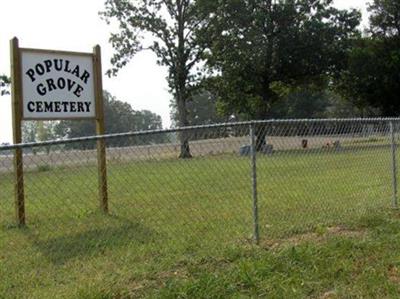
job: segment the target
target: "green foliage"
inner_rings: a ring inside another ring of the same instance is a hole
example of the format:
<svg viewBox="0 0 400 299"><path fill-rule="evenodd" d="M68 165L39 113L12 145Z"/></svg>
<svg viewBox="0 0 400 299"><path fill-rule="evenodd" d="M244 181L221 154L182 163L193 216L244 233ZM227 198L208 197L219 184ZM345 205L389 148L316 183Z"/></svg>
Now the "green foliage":
<svg viewBox="0 0 400 299"><path fill-rule="evenodd" d="M348 69L344 71L338 84L339 91L345 96L353 101L360 108L371 106L380 111L382 115L389 116L397 116L400 112L400 104L397 97L400 93L400 39L395 38L373 39L368 37L359 41L356 46L350 53Z"/></svg>
<svg viewBox="0 0 400 299"><path fill-rule="evenodd" d="M118 100L109 93L104 91L104 104L105 126L105 134L117 133L121 133L133 131L154 130L162 129L162 121L160 116L147 110L138 111L134 110L129 103ZM61 138L70 138L96 135L95 124L93 120L75 120L73 121L61 121L56 125L55 130L56 135ZM161 136L155 136L147 140L148 143L153 142L161 142ZM117 141L110 140L109 145L117 145L121 146L125 145L121 141L117 144L114 143ZM82 144L79 146L89 146L93 148L94 144ZM68 146L78 146L78 144L71 144ZM125 141L129 143L129 139Z"/></svg>
<svg viewBox="0 0 400 299"><path fill-rule="evenodd" d="M380 111L378 109L374 108L369 105L365 105L359 108L355 103L340 95L340 93L329 91L331 92L327 92L329 100L329 105L326 110L324 116L326 118L341 118L364 117L376 117L380 115Z"/></svg>
<svg viewBox="0 0 400 299"><path fill-rule="evenodd" d="M381 115L388 116L398 116L400 113L400 105L398 98L400 91L400 14L400 2L397 0L376 0L368 7L371 14L369 32L371 35L356 41L348 57L348 68L343 72L337 85L339 92L349 99L362 109L366 107L370 106L379 111Z"/></svg>
<svg viewBox="0 0 400 299"><path fill-rule="evenodd" d="M369 106L364 107L364 109L360 109L352 102L347 100L338 94L330 90L326 89L313 88L308 86L303 86L292 89L285 94L280 94L279 98L276 102L272 103L270 108L269 117L276 118L341 118L352 117L375 116L379 115L379 111L373 109Z"/></svg>
<svg viewBox="0 0 400 299"><path fill-rule="evenodd" d="M327 88L322 88L319 86L301 86L293 88L289 88L282 85L273 84L272 89L280 97L270 105L268 117L276 119L285 118L285 119L304 118L338 118L370 116L377 116L379 111L368 106L363 109L359 109L353 102L349 101ZM237 121L250 119L247 114L233 114L225 115L222 101L218 102L216 96L208 91L203 90L200 92L196 93L188 103L188 113L190 125L199 125L230 121ZM172 119L176 120L176 108L171 104L172 112Z"/></svg>
<svg viewBox="0 0 400 299"><path fill-rule="evenodd" d="M57 121L24 121L22 124L22 142L26 143L33 142L53 140L58 137L57 132Z"/></svg>
<svg viewBox="0 0 400 299"><path fill-rule="evenodd" d="M369 32L376 36L382 36L391 37L395 36L399 37L400 33L400 0L374 0L369 5L368 9L370 13L370 27Z"/></svg>
<svg viewBox="0 0 400 299"><path fill-rule="evenodd" d="M274 118L323 118L326 116L326 112L330 104L330 100L329 95L326 91L314 90L306 88L298 88L281 97L276 101L272 104L270 110L269 115Z"/></svg>
<svg viewBox="0 0 400 299"><path fill-rule="evenodd" d="M363 109L358 108L353 102L347 100L338 94L332 91L318 87L302 86L291 89L280 85L275 85L271 88L280 96L277 100L271 104L268 117L276 119L315 118L341 118L352 117L375 116L379 116L379 110L368 106ZM208 91L203 90L194 95L188 103L188 113L190 125L199 125L223 122L246 120L249 118L247 114L236 114L224 115L224 110L220 108L222 103L217 101L217 97ZM172 112L172 119L176 120L176 108L171 104Z"/></svg>
<svg viewBox="0 0 400 299"><path fill-rule="evenodd" d="M210 92L204 89L200 89L193 93L187 103L188 121L189 125L202 125L218 123L225 122L230 120L229 116L224 116L218 112L216 104L216 97ZM177 107L173 101L170 106L171 108L171 118L174 124L178 124L178 118Z"/></svg>
<svg viewBox="0 0 400 299"><path fill-rule="evenodd" d="M324 84L326 74L335 75L343 68L343 58L350 46L349 40L359 34L356 28L359 24L360 13L356 11L338 10L331 5L332 1L306 1L302 0L280 1L261 0L257 1L247 1L225 0L216 5L212 20L212 27L208 30L210 51L208 58L208 66L219 75L209 80L209 84L221 103L218 107L227 114L240 113L248 114L249 118L265 119L268 115L272 104L279 99L280 95L275 91L274 86L285 86L289 88L307 83Z"/></svg>
<svg viewBox="0 0 400 299"><path fill-rule="evenodd" d="M37 171L40 172L46 172L51 170L51 166L48 164L41 164L43 165L39 165L37 168Z"/></svg>
<svg viewBox="0 0 400 299"><path fill-rule="evenodd" d="M5 75L0 75L0 96L6 95L10 93L9 92L10 78Z"/></svg>

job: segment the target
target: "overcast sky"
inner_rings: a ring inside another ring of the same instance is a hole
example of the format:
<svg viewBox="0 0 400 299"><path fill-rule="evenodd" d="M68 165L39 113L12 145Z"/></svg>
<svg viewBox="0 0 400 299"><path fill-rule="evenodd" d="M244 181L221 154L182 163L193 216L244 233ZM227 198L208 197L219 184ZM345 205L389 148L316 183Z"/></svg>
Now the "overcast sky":
<svg viewBox="0 0 400 299"><path fill-rule="evenodd" d="M91 52L94 45L99 44L102 50L103 71L110 67L109 61L113 51L108 42L110 27L98 17L98 11L103 10L104 0L1 0L0 35L0 74L10 75L9 40L15 36L19 38L19 47ZM103 77L103 87L120 100L129 102L135 110L148 109L162 116L164 129L170 126L169 105L171 97L168 92L168 87L165 79L166 75L166 69L156 65L154 54L147 52L139 54L123 69L116 78ZM11 142L12 138L11 119L11 97L0 97L0 142ZM341 8L358 8L363 10L365 25L366 17L366 1L360 0L335 0L335 5Z"/></svg>

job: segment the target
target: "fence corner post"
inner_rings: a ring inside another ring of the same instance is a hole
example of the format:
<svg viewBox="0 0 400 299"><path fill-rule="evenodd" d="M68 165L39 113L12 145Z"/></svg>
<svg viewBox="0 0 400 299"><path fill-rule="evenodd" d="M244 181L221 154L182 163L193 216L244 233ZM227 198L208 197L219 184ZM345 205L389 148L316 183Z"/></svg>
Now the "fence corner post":
<svg viewBox="0 0 400 299"><path fill-rule="evenodd" d="M392 174L393 194L392 205L394 209L397 209L398 207L397 192L398 194L397 187L397 171L396 150L396 145L394 127L393 121L390 121L390 125L391 143L392 164Z"/></svg>
<svg viewBox="0 0 400 299"><path fill-rule="evenodd" d="M257 182L257 176L256 153L256 145L255 126L252 122L249 126L250 136L251 148L250 146L251 165L252 185L253 217L253 238L254 242L258 245L260 240L259 231L259 224L258 205Z"/></svg>

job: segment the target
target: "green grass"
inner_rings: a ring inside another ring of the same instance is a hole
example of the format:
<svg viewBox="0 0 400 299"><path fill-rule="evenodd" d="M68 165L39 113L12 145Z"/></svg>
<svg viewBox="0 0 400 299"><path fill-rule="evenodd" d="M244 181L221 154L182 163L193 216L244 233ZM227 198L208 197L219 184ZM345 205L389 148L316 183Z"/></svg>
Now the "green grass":
<svg viewBox="0 0 400 299"><path fill-rule="evenodd" d="M277 249L264 249L234 250L225 253L223 259L211 258L205 262L192 262L184 266L183 275L167 279L163 287L149 292L150 296L170 298L257 298L261 297L268 298L398 298L400 294L399 278L400 256L399 251L400 243L398 230L400 222L392 219L374 218L375 224L370 223L365 227L366 233L359 237L329 236L320 241L313 240L294 245L290 243Z"/></svg>
<svg viewBox="0 0 400 299"><path fill-rule="evenodd" d="M327 293L339 297L395 297L400 295L395 276L400 259L396 252L399 248L397 232L400 222L390 210L391 190L390 150L387 146L360 150L292 152L284 152L258 157L258 185L261 247L252 245L252 205L250 168L249 159L231 155L197 158L189 160L139 161L128 163L110 162L108 168L110 215L103 215L98 211L97 192L97 169L93 165L54 167L27 172L25 176L27 227L22 229L13 226L13 188L11 175L0 174L0 298L113 298L142 296L157 297L215 298L264 296L272 298L319 297ZM363 233L353 235L327 233L332 228Z"/></svg>

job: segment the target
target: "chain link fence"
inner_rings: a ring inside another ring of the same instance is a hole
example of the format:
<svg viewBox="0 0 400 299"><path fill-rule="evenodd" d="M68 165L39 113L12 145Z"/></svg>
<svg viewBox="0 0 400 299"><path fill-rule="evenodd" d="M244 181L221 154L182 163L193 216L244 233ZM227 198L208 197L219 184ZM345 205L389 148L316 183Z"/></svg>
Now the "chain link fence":
<svg viewBox="0 0 400 299"><path fill-rule="evenodd" d="M8 252L7 261L12 264L12 252L21 252L32 263L43 258L53 265L65 265L94 259L103 260L78 271L108 272L113 262L117 265L115 271L128 264L144 269L150 261L157 263L169 256L171 260L182 254L193 255L209 254L233 246L250 246L255 243L263 244L324 229L355 227L369 217L387 213L393 207L397 207L396 146L400 125L400 119L335 119L329 120L299 120L261 121L223 124L158 131L128 133L58 141L0 147L0 234L7 242L0 244L0 253ZM16 184L13 163L13 153L17 148L23 151L25 213L26 227L17 227L14 188ZM102 139L106 148L107 173L108 213L101 211L96 145ZM191 158L179 158L182 138L189 139Z"/></svg>

